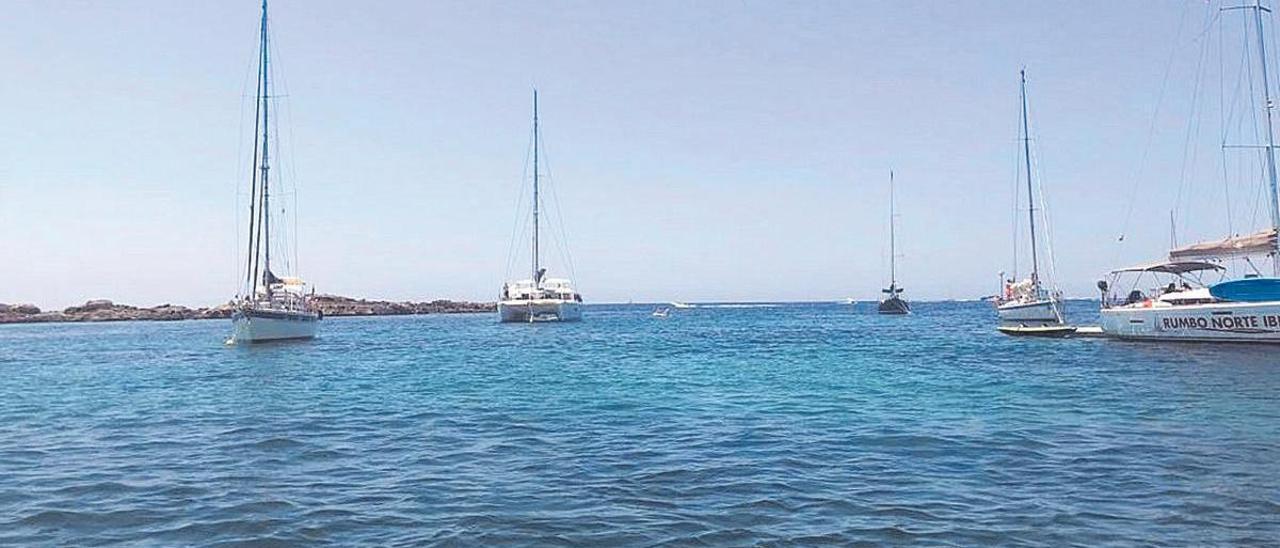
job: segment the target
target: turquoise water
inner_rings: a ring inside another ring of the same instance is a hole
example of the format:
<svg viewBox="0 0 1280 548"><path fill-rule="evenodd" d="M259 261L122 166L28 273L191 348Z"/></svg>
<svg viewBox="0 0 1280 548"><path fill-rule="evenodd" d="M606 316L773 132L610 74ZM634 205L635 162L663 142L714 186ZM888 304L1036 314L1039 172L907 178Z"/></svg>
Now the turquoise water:
<svg viewBox="0 0 1280 548"><path fill-rule="evenodd" d="M0 326L0 544L130 545L507 543L608 545L874 544L1270 544L1280 537L1280 366L1275 349L1241 346L1159 346L1096 340L1023 340L996 334L990 309L982 303L916 303L913 317L880 317L868 306L815 305L681 310L657 320L646 306L590 307L583 323L566 325L498 325L490 315L327 319L316 342L224 348L228 322ZM1076 319L1093 317L1090 303L1072 303Z"/></svg>

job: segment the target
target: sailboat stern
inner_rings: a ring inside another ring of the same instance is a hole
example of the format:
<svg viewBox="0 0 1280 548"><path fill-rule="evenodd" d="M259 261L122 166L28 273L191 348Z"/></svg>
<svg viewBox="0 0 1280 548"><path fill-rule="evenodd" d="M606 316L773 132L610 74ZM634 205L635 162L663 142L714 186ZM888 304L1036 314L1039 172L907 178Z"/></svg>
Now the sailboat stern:
<svg viewBox="0 0 1280 548"><path fill-rule="evenodd" d="M498 304L499 319L503 323L571 322L582 320L582 306L580 302L555 299L541 299L539 300L519 300L503 301Z"/></svg>

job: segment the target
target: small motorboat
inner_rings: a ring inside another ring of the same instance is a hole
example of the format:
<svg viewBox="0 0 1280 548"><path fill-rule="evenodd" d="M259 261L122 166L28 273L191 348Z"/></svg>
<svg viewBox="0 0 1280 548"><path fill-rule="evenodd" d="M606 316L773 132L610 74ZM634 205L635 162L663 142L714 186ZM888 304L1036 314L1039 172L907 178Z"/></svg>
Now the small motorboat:
<svg viewBox="0 0 1280 548"><path fill-rule="evenodd" d="M670 313L670 309L665 307L659 307L654 310L651 315L654 317L663 318L668 317Z"/></svg>

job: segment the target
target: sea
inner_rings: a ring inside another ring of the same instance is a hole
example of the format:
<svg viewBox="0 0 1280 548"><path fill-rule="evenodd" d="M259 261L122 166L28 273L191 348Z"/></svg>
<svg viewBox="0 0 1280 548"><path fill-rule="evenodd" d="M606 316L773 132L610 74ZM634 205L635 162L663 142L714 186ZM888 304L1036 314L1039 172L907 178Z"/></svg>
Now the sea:
<svg viewBox="0 0 1280 548"><path fill-rule="evenodd" d="M325 319L316 341L228 347L229 321L145 322L0 326L0 546L412 546L778 546L923 545L927 546L1274 545L1280 542L1280 354L1272 347L1013 338L996 333L991 305L979 302L918 302L909 317L879 316L873 303L706 305L654 318L654 305L589 306L581 323L503 325L490 314ZM1096 303L1076 301L1067 312L1078 324L1096 323Z"/></svg>

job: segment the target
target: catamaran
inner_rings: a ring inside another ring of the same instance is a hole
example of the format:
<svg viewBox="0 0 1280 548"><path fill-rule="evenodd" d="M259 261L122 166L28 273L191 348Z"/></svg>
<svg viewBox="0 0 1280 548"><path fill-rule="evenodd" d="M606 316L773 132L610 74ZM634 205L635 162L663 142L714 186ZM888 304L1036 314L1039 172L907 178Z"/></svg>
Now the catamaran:
<svg viewBox="0 0 1280 548"><path fill-rule="evenodd" d="M881 291L887 295L879 304L877 309L880 314L901 315L910 314L910 307L907 301L901 298L903 288L899 287L896 281L896 243L894 197L894 177L892 169L890 175L890 198L889 202L890 216L890 270L891 274L889 287Z"/></svg>
<svg viewBox="0 0 1280 548"><path fill-rule="evenodd" d="M539 166L540 136L537 93L535 88L533 95L533 179L532 230L532 259L531 278L507 282L502 286L498 307L500 322L559 322L580 320L582 315L582 298L568 279L546 277L546 269L541 266L540 233L539 217L541 204L539 182L540 170Z"/></svg>
<svg viewBox="0 0 1280 548"><path fill-rule="evenodd" d="M1260 155L1260 181L1265 181L1266 191L1255 193L1269 211L1270 225L1251 233L1172 248L1165 260L1115 270L1097 284L1102 293L1101 326L1104 334L1123 339L1159 341L1240 342L1280 343L1280 245L1276 236L1280 230L1280 195L1277 191L1277 174L1271 98L1264 24L1264 14L1271 11L1258 0L1250 4L1220 9L1241 11L1244 17L1244 45L1248 49L1251 36L1256 40L1257 54L1243 56L1250 62L1257 59L1255 68L1242 65L1243 77L1249 79L1242 89L1254 91L1253 74L1261 77L1261 116L1247 110L1234 114L1251 125L1260 119L1264 126L1242 132L1239 137L1261 137L1261 145L1230 145L1224 143L1224 148L1248 148ZM1270 272L1263 272L1269 262Z"/></svg>
<svg viewBox="0 0 1280 548"><path fill-rule="evenodd" d="M1031 270L1029 278L1016 282L1016 272L1013 278L1007 279L1001 274L1003 290L994 300L1001 327L1038 328L1052 327L1064 324L1060 291L1045 283L1040 273L1039 244L1037 229L1037 212L1031 162L1025 70L1020 72L1021 124L1021 139L1027 186L1031 257Z"/></svg>
<svg viewBox="0 0 1280 548"><path fill-rule="evenodd" d="M279 277L273 272L272 255L272 227L270 174L270 82L268 18L267 1L263 0L260 33L254 143L254 156L250 190L250 210L248 230L248 250L243 291L237 296L232 316L233 332L230 342L243 343L314 338L321 315L312 305L306 284L301 278L289 276Z"/></svg>

